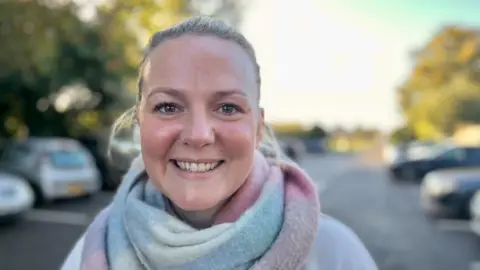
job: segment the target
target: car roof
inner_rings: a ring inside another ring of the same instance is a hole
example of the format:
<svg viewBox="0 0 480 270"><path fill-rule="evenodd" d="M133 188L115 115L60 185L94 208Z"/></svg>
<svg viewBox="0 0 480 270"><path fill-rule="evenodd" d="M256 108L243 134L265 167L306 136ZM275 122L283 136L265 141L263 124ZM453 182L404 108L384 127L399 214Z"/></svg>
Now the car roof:
<svg viewBox="0 0 480 270"><path fill-rule="evenodd" d="M437 170L429 173L428 175L436 177L447 177L449 178L475 176L480 176L480 167L465 167L463 168L449 168Z"/></svg>
<svg viewBox="0 0 480 270"><path fill-rule="evenodd" d="M480 147L476 146L467 146L457 145L451 148L456 148L467 149L480 150Z"/></svg>
<svg viewBox="0 0 480 270"><path fill-rule="evenodd" d="M32 137L34 138L29 138L25 140L15 141L10 142L13 145L22 145L36 150L49 149L59 149L68 148L73 149L71 148L78 149L83 148L81 144L77 141L73 139L69 138L57 137L48 137L44 138L40 137Z"/></svg>

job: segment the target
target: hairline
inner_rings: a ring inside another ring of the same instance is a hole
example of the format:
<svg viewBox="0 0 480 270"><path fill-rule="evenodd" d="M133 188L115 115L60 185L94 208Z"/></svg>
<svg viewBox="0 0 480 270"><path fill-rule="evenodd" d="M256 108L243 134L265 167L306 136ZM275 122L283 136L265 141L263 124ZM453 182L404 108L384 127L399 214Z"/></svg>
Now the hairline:
<svg viewBox="0 0 480 270"><path fill-rule="evenodd" d="M151 60L151 54L162 45L170 41L181 38L188 37L207 37L217 39L221 41L229 42L238 47L249 60L251 67L251 71L249 70L248 72L253 72L254 82L255 86L255 100L257 107L260 107L260 86L259 82L256 78L258 75L256 69L256 59L251 56L240 44L231 39L227 39L219 37L213 34L207 33L202 33L188 32L178 36L167 37L153 47L150 46L144 56L144 58L141 64L141 68L139 76L138 87L138 97L137 102L140 102L142 100L142 96L148 88L145 88L145 69L149 64Z"/></svg>
<svg viewBox="0 0 480 270"><path fill-rule="evenodd" d="M253 66L258 93L257 102L260 103L261 93L261 84L260 69L253 46L246 38L245 36L232 27L227 25L222 21L203 16L196 16L198 17L193 17L181 23L162 31L155 32L151 37L145 50L144 55L140 64L140 68L138 77L137 92L137 103L141 100L142 90L144 82L144 69L146 64L149 60L151 52L163 43L168 41L187 36L197 36L212 37L227 41L233 42L240 47L250 60ZM201 27L198 26L199 23Z"/></svg>

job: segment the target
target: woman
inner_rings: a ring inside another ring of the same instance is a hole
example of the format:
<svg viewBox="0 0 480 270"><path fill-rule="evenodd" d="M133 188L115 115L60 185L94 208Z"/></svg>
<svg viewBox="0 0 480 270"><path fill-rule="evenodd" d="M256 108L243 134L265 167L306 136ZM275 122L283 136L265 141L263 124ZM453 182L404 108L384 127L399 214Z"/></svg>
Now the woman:
<svg viewBox="0 0 480 270"><path fill-rule="evenodd" d="M131 119L140 129L141 156L134 160L111 204L98 215L69 255L62 269L134 270L139 269L286 269L365 270L376 269L375 264L361 242L352 231L337 221L321 214L315 186L304 171L284 157L264 121L264 113L260 106L260 74L254 51L244 36L222 22L204 17L196 17L168 29L154 34L150 41L140 69L138 89L138 104L117 121L114 132Z"/></svg>

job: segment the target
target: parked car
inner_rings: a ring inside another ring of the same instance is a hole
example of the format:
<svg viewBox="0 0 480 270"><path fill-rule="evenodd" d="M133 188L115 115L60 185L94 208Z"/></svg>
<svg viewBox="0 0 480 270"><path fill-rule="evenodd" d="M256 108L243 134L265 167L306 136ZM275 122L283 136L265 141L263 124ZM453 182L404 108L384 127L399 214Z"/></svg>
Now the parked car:
<svg viewBox="0 0 480 270"><path fill-rule="evenodd" d="M26 179L33 189L36 197L36 203L41 204L48 201L61 198L68 198L82 196L96 193L101 188L101 178L100 173L91 154L78 141L66 138L32 138L22 141L12 141L6 146L0 159L0 168L11 173Z"/></svg>
<svg viewBox="0 0 480 270"><path fill-rule="evenodd" d="M435 151L436 147L436 146L440 145L434 142L428 141L415 141L410 144L407 151L407 159L411 160L422 159L430 157L433 151Z"/></svg>
<svg viewBox="0 0 480 270"><path fill-rule="evenodd" d="M114 183L115 187L119 185L123 177L127 172L130 167L132 160L140 154L141 150L140 144L133 141L123 140L116 140L111 142L111 146L109 160L109 168L111 176L114 180L112 183Z"/></svg>
<svg viewBox="0 0 480 270"><path fill-rule="evenodd" d="M389 165L389 170L393 180L410 180L417 181L422 180L427 173L437 170L450 168L471 167L480 166L480 147L469 147L450 145L445 146L440 144L434 151L433 149L429 156L420 159L406 160Z"/></svg>
<svg viewBox="0 0 480 270"><path fill-rule="evenodd" d="M472 231L478 236L480 236L480 191L477 191L473 197L470 204L470 214L471 220L470 222Z"/></svg>
<svg viewBox="0 0 480 270"><path fill-rule="evenodd" d="M411 141L413 142L402 143L395 145L389 145L384 149L383 154L386 165L390 165L407 161L412 160L424 159L429 157L441 146L446 145L443 143L439 144L429 141Z"/></svg>
<svg viewBox="0 0 480 270"><path fill-rule="evenodd" d="M294 145L290 144L287 144L285 148L285 152L287 156L291 159L295 161L298 160L298 153L297 149L295 149Z"/></svg>
<svg viewBox="0 0 480 270"><path fill-rule="evenodd" d="M328 152L327 141L326 139L315 138L311 138L309 139L304 139L303 142L305 150L306 153L315 154L322 154Z"/></svg>
<svg viewBox="0 0 480 270"><path fill-rule="evenodd" d="M433 216L451 217L458 218L469 218L470 214L470 202L475 193L480 190L480 167L476 168L452 169L435 171L427 174L421 186L421 202L422 206L427 213Z"/></svg>
<svg viewBox="0 0 480 270"><path fill-rule="evenodd" d="M299 140L290 140L286 141L279 141L279 145L285 155L293 161L298 162L299 162L301 157L304 152L304 147L303 143Z"/></svg>
<svg viewBox="0 0 480 270"><path fill-rule="evenodd" d="M107 153L107 148L108 144L103 140L98 139L100 138L90 137L81 137L77 139L90 153L94 159L97 167L100 173L102 182L102 190L110 190L114 189L115 185L115 180L112 176L108 160Z"/></svg>
<svg viewBox="0 0 480 270"><path fill-rule="evenodd" d="M401 153L400 151L401 147L401 145L387 145L383 150L383 157L385 164L389 165L394 164L398 160Z"/></svg>
<svg viewBox="0 0 480 270"><path fill-rule="evenodd" d="M32 208L35 198L33 190L27 181L15 175L8 173L0 172L0 221L10 221L20 216L27 211Z"/></svg>

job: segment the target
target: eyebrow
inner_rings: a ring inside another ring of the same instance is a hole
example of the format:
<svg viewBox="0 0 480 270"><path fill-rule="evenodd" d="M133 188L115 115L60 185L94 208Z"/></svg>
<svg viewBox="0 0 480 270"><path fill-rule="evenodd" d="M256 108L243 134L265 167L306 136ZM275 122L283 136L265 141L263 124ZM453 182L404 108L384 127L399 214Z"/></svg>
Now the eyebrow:
<svg viewBox="0 0 480 270"><path fill-rule="evenodd" d="M166 87L153 87L149 92L147 96L147 98L148 98L153 95L160 93L166 94L174 97L181 98L185 98L185 95L182 90L174 88ZM247 93L239 89L224 89L226 90L221 90L215 91L214 96L217 98L221 98L234 95L240 95L244 97L248 97Z"/></svg>
<svg viewBox="0 0 480 270"><path fill-rule="evenodd" d="M148 98L156 94L161 93L176 97L183 97L184 95L181 90L173 88L165 87L155 87L149 90L147 97Z"/></svg>

